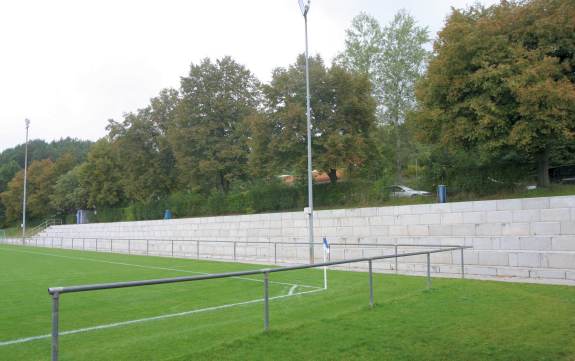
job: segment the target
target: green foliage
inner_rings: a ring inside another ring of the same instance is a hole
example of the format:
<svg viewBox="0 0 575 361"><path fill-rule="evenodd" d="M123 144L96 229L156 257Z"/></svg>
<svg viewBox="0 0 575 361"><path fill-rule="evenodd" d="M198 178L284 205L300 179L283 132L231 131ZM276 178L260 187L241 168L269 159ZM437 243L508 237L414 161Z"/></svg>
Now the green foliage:
<svg viewBox="0 0 575 361"><path fill-rule="evenodd" d="M575 127L575 88L573 75L575 62L575 8L571 0L533 0L524 2L506 2L486 8L478 6L465 11L454 10L434 46L434 56L427 73L418 90L421 107L416 120L423 140L439 145L438 153L468 152L475 155L482 167L494 169L488 165L506 158L501 167L522 163L538 163L538 183L544 186L548 184L549 157L555 148L573 140Z"/></svg>
<svg viewBox="0 0 575 361"><path fill-rule="evenodd" d="M245 118L256 111L259 95L259 83L249 70L237 63L228 56L215 62L205 58L199 65L192 64L189 75L181 79L181 99L173 126L168 129L168 136L176 158L181 180L184 184L201 187L208 192L214 189L225 192L229 191L232 183L245 178L248 153L246 129L243 122Z"/></svg>

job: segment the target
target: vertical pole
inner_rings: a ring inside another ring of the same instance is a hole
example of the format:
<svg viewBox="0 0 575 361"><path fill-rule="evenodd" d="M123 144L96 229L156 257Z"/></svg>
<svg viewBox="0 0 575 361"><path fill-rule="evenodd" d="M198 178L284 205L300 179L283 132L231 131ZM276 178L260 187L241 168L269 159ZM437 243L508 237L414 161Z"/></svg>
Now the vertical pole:
<svg viewBox="0 0 575 361"><path fill-rule="evenodd" d="M274 264L277 264L277 242L275 242L274 245Z"/></svg>
<svg viewBox="0 0 575 361"><path fill-rule="evenodd" d="M132 240L128 239L128 253L130 256L131 252L131 241Z"/></svg>
<svg viewBox="0 0 575 361"><path fill-rule="evenodd" d="M197 250L196 255L197 259L201 258L200 257L200 242L198 239L196 242L196 252Z"/></svg>
<svg viewBox="0 0 575 361"><path fill-rule="evenodd" d="M327 289L327 266L325 266L323 267L324 275L324 289ZM323 248L323 261L325 264L327 256L327 251L325 245Z"/></svg>
<svg viewBox="0 0 575 361"><path fill-rule="evenodd" d="M395 272L398 273L398 246L396 245L394 246L395 254Z"/></svg>
<svg viewBox="0 0 575 361"><path fill-rule="evenodd" d="M430 289L431 287L431 280L430 263L430 253L427 253L427 288Z"/></svg>
<svg viewBox="0 0 575 361"><path fill-rule="evenodd" d="M264 331L268 331L269 327L269 272L264 272Z"/></svg>
<svg viewBox="0 0 575 361"><path fill-rule="evenodd" d="M461 278L463 279L465 278L464 269L464 250L463 246L460 250L461 264Z"/></svg>
<svg viewBox="0 0 575 361"><path fill-rule="evenodd" d="M175 256L174 255L174 242L175 241L171 240L171 257Z"/></svg>
<svg viewBox="0 0 575 361"><path fill-rule="evenodd" d="M308 167L308 194L309 220L308 224L309 230L309 248L310 246L309 254L310 258L309 263L314 264L314 260L313 217L313 186L312 163L311 134L311 115L310 92L309 69L308 40L307 9L304 15L305 25L305 49L306 71L306 100L307 134L307 145Z"/></svg>
<svg viewBox="0 0 575 361"><path fill-rule="evenodd" d="M85 250L85 239L82 239L82 249Z"/></svg>
<svg viewBox="0 0 575 361"><path fill-rule="evenodd" d="M233 260L236 261L236 241L234 241L233 244Z"/></svg>
<svg viewBox="0 0 575 361"><path fill-rule="evenodd" d="M113 239L110 239L110 253L113 253Z"/></svg>
<svg viewBox="0 0 575 361"><path fill-rule="evenodd" d="M51 360L53 361L58 361L59 341L59 293L55 292L52 296L52 331Z"/></svg>
<svg viewBox="0 0 575 361"><path fill-rule="evenodd" d="M149 255L149 240L146 240L146 255Z"/></svg>
<svg viewBox="0 0 575 361"><path fill-rule="evenodd" d="M26 207L27 185L27 173L28 151L28 135L30 120L25 118L26 130L25 156L24 178L23 201L22 226L22 240L24 244L26 230Z"/></svg>
<svg viewBox="0 0 575 361"><path fill-rule="evenodd" d="M372 262L372 259L368 261L369 269L369 279L370 297L370 307L373 308L374 304L373 284Z"/></svg>

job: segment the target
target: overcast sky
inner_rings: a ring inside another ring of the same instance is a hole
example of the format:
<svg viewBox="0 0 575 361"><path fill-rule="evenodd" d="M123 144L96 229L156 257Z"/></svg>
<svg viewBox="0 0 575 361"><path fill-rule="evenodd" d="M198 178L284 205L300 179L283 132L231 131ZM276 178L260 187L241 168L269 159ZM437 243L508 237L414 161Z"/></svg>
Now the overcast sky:
<svg viewBox="0 0 575 361"><path fill-rule="evenodd" d="M104 135L108 118L121 119L123 113L144 107L162 88L179 86L180 77L186 75L191 63L197 63L204 57L216 58L229 55L249 68L261 81L269 81L272 68L289 65L304 48L303 20L296 0L209 0L205 1L187 0L104 0L92 1L0 0L0 151L25 141L24 118L31 119L30 138L52 140L67 136L95 140ZM363 10L386 24L399 9L406 9L423 25L428 26L433 37L440 30L451 7L461 8L477 1L458 0L312 0L309 16L310 53L320 53L328 62L343 49L345 31L354 16ZM483 4L493 4L498 0L482 0Z"/></svg>

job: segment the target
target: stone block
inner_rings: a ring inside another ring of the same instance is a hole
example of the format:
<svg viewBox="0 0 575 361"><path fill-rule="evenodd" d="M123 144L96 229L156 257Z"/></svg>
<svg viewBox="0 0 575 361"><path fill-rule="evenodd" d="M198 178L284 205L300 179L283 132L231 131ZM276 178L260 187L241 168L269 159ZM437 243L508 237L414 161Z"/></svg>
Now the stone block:
<svg viewBox="0 0 575 361"><path fill-rule="evenodd" d="M530 270L530 277L532 278L549 279L565 279L566 277L566 273L565 271L557 270L549 270L539 269L537 270Z"/></svg>
<svg viewBox="0 0 575 361"><path fill-rule="evenodd" d="M520 237L520 249L525 250L547 251L552 249L552 241L551 237L544 237L538 236L540 237L531 236L533 237Z"/></svg>
<svg viewBox="0 0 575 361"><path fill-rule="evenodd" d="M428 236L429 234L429 226L427 225L408 225L407 227L407 231L408 235L413 236Z"/></svg>
<svg viewBox="0 0 575 361"><path fill-rule="evenodd" d="M479 256L479 265L486 266L509 266L509 258L508 254L504 252L499 252L481 251L478 252Z"/></svg>
<svg viewBox="0 0 575 361"><path fill-rule="evenodd" d="M549 209L542 209L541 212L541 220L544 221L569 221L571 217L570 210L569 208L551 208Z"/></svg>
<svg viewBox="0 0 575 361"><path fill-rule="evenodd" d="M452 234L455 236L471 236L475 235L476 224L455 224L453 225L452 226Z"/></svg>
<svg viewBox="0 0 575 361"><path fill-rule="evenodd" d="M471 212L473 209L473 203L471 202L453 202L455 203L451 203L451 212L461 213L462 212Z"/></svg>
<svg viewBox="0 0 575 361"><path fill-rule="evenodd" d="M520 199L507 199L505 200L497 200L496 203L496 209L499 210L521 210L522 208L522 204Z"/></svg>
<svg viewBox="0 0 575 361"><path fill-rule="evenodd" d="M496 201L474 201L472 205L472 210L475 211L496 211Z"/></svg>
<svg viewBox="0 0 575 361"><path fill-rule="evenodd" d="M463 222L463 217L462 213L445 213L441 214L441 224L446 224L450 225L457 224L462 224Z"/></svg>
<svg viewBox="0 0 575 361"><path fill-rule="evenodd" d="M377 208L377 215L382 216L393 216L394 214L394 208L396 207L381 207Z"/></svg>
<svg viewBox="0 0 575 361"><path fill-rule="evenodd" d="M500 277L514 277L525 278L529 278L529 270L516 268L498 268L497 271L497 276Z"/></svg>
<svg viewBox="0 0 575 361"><path fill-rule="evenodd" d="M394 226L389 226L389 235L392 236L406 236L408 235L407 230L407 226L403 225L392 225Z"/></svg>
<svg viewBox="0 0 575 361"><path fill-rule="evenodd" d="M466 212L464 213L463 214L463 223L468 224L477 224L482 223L486 221L486 213L484 212Z"/></svg>
<svg viewBox="0 0 575 361"><path fill-rule="evenodd" d="M550 197L549 199L551 208L575 208L575 196L560 196L556 197Z"/></svg>
<svg viewBox="0 0 575 361"><path fill-rule="evenodd" d="M562 222L561 223L561 233L562 235L566 235L575 236L575 221L564 221Z"/></svg>
<svg viewBox="0 0 575 361"><path fill-rule="evenodd" d="M566 279L571 280L575 280L575 271L566 271Z"/></svg>
<svg viewBox="0 0 575 361"><path fill-rule="evenodd" d="M427 225L436 224L440 224L441 222L441 214L437 213L428 213L424 214L421 214L420 219L421 224Z"/></svg>
<svg viewBox="0 0 575 361"><path fill-rule="evenodd" d="M487 223L485 224L477 224L476 227L476 235L479 236L498 236L502 235L502 224L496 223Z"/></svg>
<svg viewBox="0 0 575 361"><path fill-rule="evenodd" d="M575 269L575 253L548 253L543 255L543 267L546 268Z"/></svg>
<svg viewBox="0 0 575 361"><path fill-rule="evenodd" d="M527 209L542 209L549 208L549 198L545 197L540 197L542 198L526 198L521 200L522 204L522 209L526 210Z"/></svg>
<svg viewBox="0 0 575 361"><path fill-rule="evenodd" d="M360 216L362 217L366 217L377 216L377 208L369 207L371 208L360 208Z"/></svg>
<svg viewBox="0 0 575 361"><path fill-rule="evenodd" d="M479 266L465 266L465 270L466 274L480 276L496 276L497 274L497 268L495 267Z"/></svg>
<svg viewBox="0 0 575 361"><path fill-rule="evenodd" d="M525 236L530 235L530 224L528 223L507 223L502 225L502 235L521 236Z"/></svg>
<svg viewBox="0 0 575 361"><path fill-rule="evenodd" d="M394 225L395 223L395 217L393 216L375 216L373 217L369 217L369 224L373 226L373 225L377 226L382 225Z"/></svg>
<svg viewBox="0 0 575 361"><path fill-rule="evenodd" d="M420 217L421 216L417 215L403 214L405 215L399 215L396 217L395 224L402 225L413 225L420 224Z"/></svg>
<svg viewBox="0 0 575 361"><path fill-rule="evenodd" d="M553 236L551 240L551 245L552 243L551 249L554 251L575 251L575 237L573 236Z"/></svg>
<svg viewBox="0 0 575 361"><path fill-rule="evenodd" d="M515 267L524 267L537 268L541 267L542 263L541 256L539 253L509 253L509 265Z"/></svg>
<svg viewBox="0 0 575 361"><path fill-rule="evenodd" d="M451 236L453 235L452 230L453 225L429 225L429 232L431 236Z"/></svg>
<svg viewBox="0 0 575 361"><path fill-rule="evenodd" d="M370 229L371 232L370 232L372 236L380 237L384 237L389 236L389 226L371 226Z"/></svg>
<svg viewBox="0 0 575 361"><path fill-rule="evenodd" d="M486 212L486 222L489 223L508 223L512 222L512 212L510 211L490 211Z"/></svg>
<svg viewBox="0 0 575 361"><path fill-rule="evenodd" d="M483 237L479 238L473 238L472 241L472 245L474 249L479 250L490 250L494 248L492 239L488 237Z"/></svg>
<svg viewBox="0 0 575 361"><path fill-rule="evenodd" d="M532 228L531 233L534 235L560 235L561 233L561 226L560 222L534 222L536 223L532 223Z"/></svg>

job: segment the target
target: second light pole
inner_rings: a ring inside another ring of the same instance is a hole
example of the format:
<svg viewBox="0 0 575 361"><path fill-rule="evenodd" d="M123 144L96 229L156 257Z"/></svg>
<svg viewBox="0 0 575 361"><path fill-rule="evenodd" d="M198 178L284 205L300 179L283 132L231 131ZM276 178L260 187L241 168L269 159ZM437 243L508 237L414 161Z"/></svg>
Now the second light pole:
<svg viewBox="0 0 575 361"><path fill-rule="evenodd" d="M311 116L310 93L309 68L308 43L307 20L307 16L310 6L310 0L305 5L303 0L299 0L299 4L305 23L305 52L306 74L306 99L307 131L307 145L308 167L308 207L307 211L309 219L308 223L309 241L309 250L310 264L314 264L314 238L313 229L314 231L313 222L313 185L312 162L311 135Z"/></svg>

